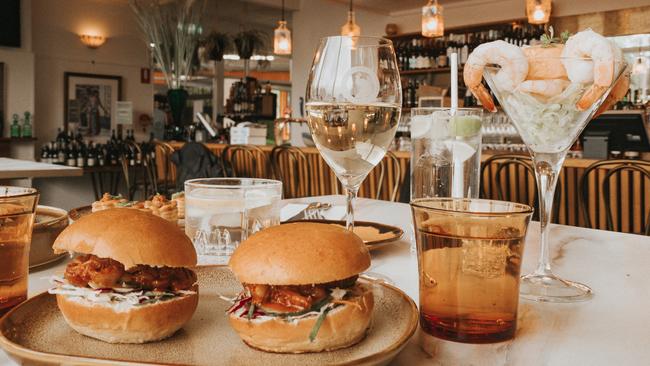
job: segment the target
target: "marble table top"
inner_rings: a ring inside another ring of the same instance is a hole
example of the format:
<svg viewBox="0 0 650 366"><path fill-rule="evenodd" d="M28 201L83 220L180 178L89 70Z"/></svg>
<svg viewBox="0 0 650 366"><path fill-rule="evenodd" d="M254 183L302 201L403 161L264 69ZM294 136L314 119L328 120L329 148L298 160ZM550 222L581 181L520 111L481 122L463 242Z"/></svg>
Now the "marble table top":
<svg viewBox="0 0 650 366"><path fill-rule="evenodd" d="M33 161L8 158L0 158L0 179L34 178L49 177L58 177L79 176L83 175L83 169L79 168Z"/></svg>
<svg viewBox="0 0 650 366"><path fill-rule="evenodd" d="M650 365L650 237L557 225L551 227L551 246L554 270L563 277L590 285L596 294L590 301L572 304L538 303L521 299L519 306L518 329L514 340L490 345L470 345L440 340L417 333L392 363L394 365L627 365ZM403 238L395 243L372 252L372 266L369 271L385 275L418 303L417 257L415 253L410 207L404 204L364 199L358 199L355 207L356 219L379 222L401 227L405 232ZM539 224L533 221L529 228L524 256L522 273L528 273L535 267L539 249ZM48 288L47 276L63 270L63 264L30 274L30 297ZM326 196L301 199L292 202L329 202L336 205L344 205L344 196ZM0 365L15 365L0 350Z"/></svg>

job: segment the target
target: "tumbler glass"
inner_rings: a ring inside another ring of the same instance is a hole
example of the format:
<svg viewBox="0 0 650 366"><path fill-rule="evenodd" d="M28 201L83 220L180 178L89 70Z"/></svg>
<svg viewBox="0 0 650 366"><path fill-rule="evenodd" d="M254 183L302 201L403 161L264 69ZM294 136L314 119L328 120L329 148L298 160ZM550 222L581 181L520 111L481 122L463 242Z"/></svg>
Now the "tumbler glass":
<svg viewBox="0 0 650 366"><path fill-rule="evenodd" d="M282 194L282 182L275 180L247 178L202 178L185 181L185 231L188 237L192 238L198 255L198 264L226 264L230 256L240 242L244 240L250 235L260 230L280 223L280 202Z"/></svg>
<svg viewBox="0 0 650 366"><path fill-rule="evenodd" d="M479 192L481 141L482 109L474 108L461 108L454 110L447 108L412 108L411 116L411 199L434 197L478 198Z"/></svg>
<svg viewBox="0 0 650 366"><path fill-rule="evenodd" d="M0 186L0 316L27 298L29 261L29 255L35 212L38 202L39 194L36 189L18 187Z"/></svg>
<svg viewBox="0 0 650 366"><path fill-rule="evenodd" d="M439 198L415 199L411 204L416 235L419 271L420 323L423 331L438 338L465 343L490 343L504 341L514 337L516 327L521 263L527 227L533 210L530 206L511 202L473 199Z"/></svg>

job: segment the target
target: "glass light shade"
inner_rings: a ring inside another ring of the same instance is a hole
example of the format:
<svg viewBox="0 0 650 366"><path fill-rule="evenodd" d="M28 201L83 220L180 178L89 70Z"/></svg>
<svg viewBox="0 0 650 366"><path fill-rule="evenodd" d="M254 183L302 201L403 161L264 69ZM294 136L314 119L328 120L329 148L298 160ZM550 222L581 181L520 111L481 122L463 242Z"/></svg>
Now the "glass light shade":
<svg viewBox="0 0 650 366"><path fill-rule="evenodd" d="M83 34L79 36L82 43L88 47L94 49L95 49L101 46L105 43L106 39L104 36L98 35L93 35Z"/></svg>
<svg viewBox="0 0 650 366"><path fill-rule="evenodd" d="M422 7L421 28L422 35L426 37L439 37L444 35L444 19L442 14L443 10L442 6L438 5L437 2L435 4L430 1L426 6Z"/></svg>
<svg viewBox="0 0 650 366"><path fill-rule="evenodd" d="M346 23L341 28L341 35L343 36L356 37L360 36L361 32L361 31L360 27L356 24L354 11L348 11L348 19Z"/></svg>
<svg viewBox="0 0 650 366"><path fill-rule="evenodd" d="M529 24L545 24L549 22L551 11L551 0L527 0L526 5L526 11Z"/></svg>
<svg viewBox="0 0 650 366"><path fill-rule="evenodd" d="M291 55L292 51L291 31L287 27L287 22L282 20L278 22L278 27L274 31L274 53L280 55Z"/></svg>

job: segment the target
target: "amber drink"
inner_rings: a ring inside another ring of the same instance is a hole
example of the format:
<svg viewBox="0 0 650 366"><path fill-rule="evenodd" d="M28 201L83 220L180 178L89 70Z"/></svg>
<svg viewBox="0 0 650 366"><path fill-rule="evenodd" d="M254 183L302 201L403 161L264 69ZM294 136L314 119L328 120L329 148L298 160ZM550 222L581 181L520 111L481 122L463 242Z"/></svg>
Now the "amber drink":
<svg viewBox="0 0 650 366"><path fill-rule="evenodd" d="M35 210L37 205L38 197L38 191L32 188L10 187L0 186L0 316L27 298L29 254Z"/></svg>
<svg viewBox="0 0 650 366"><path fill-rule="evenodd" d="M438 338L465 343L490 343L503 341L513 338L516 328L520 272L525 234L532 210L529 206L509 202L471 199L427 198L412 201L418 251L420 310L420 323L423 331Z"/></svg>

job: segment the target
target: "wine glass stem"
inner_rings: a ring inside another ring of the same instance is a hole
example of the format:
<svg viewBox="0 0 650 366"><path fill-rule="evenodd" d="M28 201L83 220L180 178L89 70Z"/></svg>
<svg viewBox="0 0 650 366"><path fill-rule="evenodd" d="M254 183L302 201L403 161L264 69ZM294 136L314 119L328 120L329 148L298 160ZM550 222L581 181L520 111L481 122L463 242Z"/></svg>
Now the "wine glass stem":
<svg viewBox="0 0 650 366"><path fill-rule="evenodd" d="M358 191L359 187L355 186L356 187L345 187L346 195L347 199L346 214L346 227L348 231L353 231L354 225L354 216L353 203L357 196Z"/></svg>
<svg viewBox="0 0 650 366"><path fill-rule="evenodd" d="M536 178L538 187L541 235L541 251L537 268L534 274L541 275L548 275L552 274L550 259L549 240L550 225L555 191L563 162L566 156L566 152L551 154L534 154L533 159Z"/></svg>

